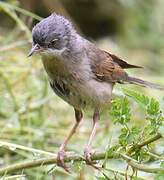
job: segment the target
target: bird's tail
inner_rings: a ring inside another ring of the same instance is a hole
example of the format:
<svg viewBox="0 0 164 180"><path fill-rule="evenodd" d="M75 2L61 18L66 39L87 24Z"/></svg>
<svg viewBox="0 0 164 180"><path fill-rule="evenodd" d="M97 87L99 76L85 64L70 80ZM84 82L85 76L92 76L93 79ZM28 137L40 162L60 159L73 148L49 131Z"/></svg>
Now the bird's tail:
<svg viewBox="0 0 164 180"><path fill-rule="evenodd" d="M160 90L164 90L164 86L163 86L149 82L138 78L128 76L127 81L129 83L135 84L138 85L145 87L147 87Z"/></svg>

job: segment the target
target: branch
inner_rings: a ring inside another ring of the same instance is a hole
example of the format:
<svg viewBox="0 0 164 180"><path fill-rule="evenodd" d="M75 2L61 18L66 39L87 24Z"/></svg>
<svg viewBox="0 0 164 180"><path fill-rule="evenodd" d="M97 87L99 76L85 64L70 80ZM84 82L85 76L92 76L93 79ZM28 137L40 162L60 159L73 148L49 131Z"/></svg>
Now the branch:
<svg viewBox="0 0 164 180"><path fill-rule="evenodd" d="M35 160L30 161L28 162L20 163L12 165L10 165L6 167L0 169L0 173L1 175L18 171L24 169L28 169L36 167L48 165L52 164L56 164L57 163L57 159L55 154L54 153L54 158L46 158ZM150 168L150 167L146 165L140 164L136 161L126 155L117 153L112 154L114 155L107 155L108 160L109 159L114 158L119 158L119 156L126 160L128 164L138 170L150 173L157 173L164 172L164 168ZM67 157L65 157L64 162L72 162L85 161L84 157L83 157L79 155L74 154L72 155L67 155ZM91 158L93 161L97 160L101 160L105 158L106 156L106 152L99 152L101 153L97 153L91 156Z"/></svg>
<svg viewBox="0 0 164 180"><path fill-rule="evenodd" d="M162 135L158 133L157 135L150 138L139 144L138 144L137 148L142 148L142 147L151 143L163 137L162 136Z"/></svg>
<svg viewBox="0 0 164 180"><path fill-rule="evenodd" d="M125 160L126 160L127 163L134 168L139 170L142 171L149 173L159 173L164 172L164 168L159 168L161 167L157 168L153 168L152 166L152 168L147 165L142 164L138 163L139 162L135 160L126 155L122 154L120 154L121 157Z"/></svg>
<svg viewBox="0 0 164 180"><path fill-rule="evenodd" d="M39 154L51 156L55 156L54 153L49 152L33 148L20 145L16 144L3 141L0 140L0 146L10 150L20 149L26 151Z"/></svg>
<svg viewBox="0 0 164 180"><path fill-rule="evenodd" d="M43 20L42 19L41 17L31 12L19 7L15 6L15 5L4 2L0 2L0 7L11 9L21 13L25 15L33 18L39 21Z"/></svg>
<svg viewBox="0 0 164 180"><path fill-rule="evenodd" d="M145 152L152 157L159 160L163 160L164 162L164 156L159 155L151 152L149 151Z"/></svg>
<svg viewBox="0 0 164 180"><path fill-rule="evenodd" d="M142 148L143 147L157 140L162 138L162 135L158 133L158 134L142 142L132 146L128 151L127 154L130 154L135 151Z"/></svg>
<svg viewBox="0 0 164 180"><path fill-rule="evenodd" d="M58 163L57 162L57 156L58 155L54 154L54 159L53 157L49 158L44 158L30 161L22 163L14 164L15 165L10 165L6 167L2 168L0 168L0 173L1 175L4 174L10 173L24 169L34 168L35 167L47 165L54 164ZM65 159L64 157L64 162L72 162L85 161L84 157L83 157L79 155L74 154L72 155L66 155ZM93 161L96 160L101 160L105 158L106 157L106 153L104 152L102 153L97 153L91 156L91 158ZM113 156L109 155L108 155L107 159L113 158Z"/></svg>
<svg viewBox="0 0 164 180"><path fill-rule="evenodd" d="M122 154L118 152L113 152L113 154L108 154L105 152L98 152L100 153L96 153L91 156L91 160L95 161L96 160L102 160L106 158L108 159L117 158L121 158L127 161L128 164L138 170L150 173L157 173L164 172L164 168L152 168L146 165L138 163L138 162L126 155ZM23 169L28 169L36 167L48 165L57 163L57 155L53 153L53 157L48 158L44 158L30 161L16 164L7 166L7 167L0 168L0 173L1 175L14 172L19 171ZM161 138L162 136L159 134L157 134L157 135L131 148L130 151L131 153L136 150L136 146L138 148L142 148L142 147L151 143ZM64 157L64 162L70 162L85 161L85 159L83 156L76 154L67 154L65 158ZM42 154L48 154L43 151L30 148L23 148L24 150L31 151L36 151ZM24 146L21 147L20 145L16 147L20 149Z"/></svg>

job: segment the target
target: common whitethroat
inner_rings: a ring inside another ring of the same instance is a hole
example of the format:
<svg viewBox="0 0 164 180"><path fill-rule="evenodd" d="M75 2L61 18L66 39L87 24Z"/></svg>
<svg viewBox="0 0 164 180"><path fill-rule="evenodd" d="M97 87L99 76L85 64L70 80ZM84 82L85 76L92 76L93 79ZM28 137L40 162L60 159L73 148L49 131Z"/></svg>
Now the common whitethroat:
<svg viewBox="0 0 164 180"><path fill-rule="evenodd" d="M68 171L68 167L64 164L65 149L68 142L76 130L83 116L82 110L90 108L93 109L93 128L87 145L84 151L85 158L87 163L94 166L90 158L92 153L91 144L96 132L96 128L98 124L101 109L110 106L113 87L117 83L129 83L157 89L164 90L164 87L130 76L126 73L124 69L129 68L142 68L139 66L133 65L126 62L115 55L100 49L96 45L79 35L75 30L70 21L61 16L54 13L34 26L32 33L33 41L31 50L29 56L33 55L35 53L39 53L42 57L42 61L49 78L50 85L56 94L74 108L75 112L75 123L71 131L65 141L60 147L58 154L58 164Z"/></svg>

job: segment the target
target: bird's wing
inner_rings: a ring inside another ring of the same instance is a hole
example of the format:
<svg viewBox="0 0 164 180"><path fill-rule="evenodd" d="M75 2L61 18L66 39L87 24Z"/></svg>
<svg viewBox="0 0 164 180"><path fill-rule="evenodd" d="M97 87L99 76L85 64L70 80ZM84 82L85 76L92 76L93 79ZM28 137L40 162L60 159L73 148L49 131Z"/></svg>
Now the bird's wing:
<svg viewBox="0 0 164 180"><path fill-rule="evenodd" d="M127 74L117 63L113 62L114 61L110 58L106 58L108 59L101 60L97 63L91 66L92 71L95 75L98 80L110 82L120 82L126 79L127 75Z"/></svg>
<svg viewBox="0 0 164 180"><path fill-rule="evenodd" d="M97 80L99 80L109 82L113 82L113 83L117 82L121 83L128 80L128 75L124 70L124 68L139 68L139 66L131 65L127 63L121 59L114 55L106 52L94 47L91 52L87 50L89 58L91 62L90 63L92 71L94 74ZM94 48L94 52L93 50Z"/></svg>
<svg viewBox="0 0 164 180"><path fill-rule="evenodd" d="M96 80L105 82L114 83L118 82L119 83L123 83L125 82L142 86L156 89L164 91L164 86L159 86L161 85L156 84L137 78L129 76L128 75L124 70L124 68L130 68L134 67L135 68L139 68L138 66L132 65L129 64L124 61L116 56L101 50L97 48L93 45L92 46L90 45L86 51L88 53L87 56L89 58L90 64L91 69L96 79Z"/></svg>
<svg viewBox="0 0 164 180"><path fill-rule="evenodd" d="M124 69L133 68L143 68L143 67L135 65L129 64L124 60L115 55L108 52L104 51L106 53L107 57L112 58L112 60Z"/></svg>

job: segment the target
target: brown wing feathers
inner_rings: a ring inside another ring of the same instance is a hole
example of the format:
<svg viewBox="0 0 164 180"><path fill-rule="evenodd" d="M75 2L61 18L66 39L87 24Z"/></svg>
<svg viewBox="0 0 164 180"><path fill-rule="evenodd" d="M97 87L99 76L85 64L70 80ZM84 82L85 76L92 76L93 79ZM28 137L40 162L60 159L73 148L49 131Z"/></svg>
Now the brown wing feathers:
<svg viewBox="0 0 164 180"><path fill-rule="evenodd" d="M133 68L143 68L140 66L129 64L125 61L121 59L117 56L108 52L104 51L107 55L107 57L111 57L114 62L118 64L118 65L124 69Z"/></svg>
<svg viewBox="0 0 164 180"><path fill-rule="evenodd" d="M124 70L119 64L114 61L113 57L108 54L105 51L105 56L100 58L99 62L98 59L96 62L94 59L94 63L92 65L92 70L95 74L98 79L103 81L112 82L119 82L127 79L127 74ZM124 65L124 68L126 62L122 61ZM127 64L126 66L128 66Z"/></svg>
<svg viewBox="0 0 164 180"><path fill-rule="evenodd" d="M141 86L148 87L161 90L164 90L164 87L161 86L153 83L148 82L138 78L128 76L128 74L123 70L126 68L142 68L139 66L129 64L123 60L112 54L108 53L104 51L105 53L105 57L103 60L101 56L98 62L98 60L94 61L94 66L92 66L92 69L96 76L98 80L115 83L117 82L120 83L126 82L139 85Z"/></svg>

